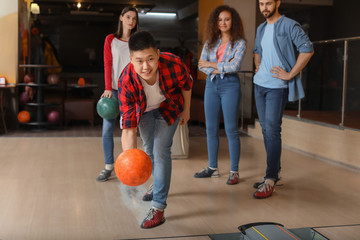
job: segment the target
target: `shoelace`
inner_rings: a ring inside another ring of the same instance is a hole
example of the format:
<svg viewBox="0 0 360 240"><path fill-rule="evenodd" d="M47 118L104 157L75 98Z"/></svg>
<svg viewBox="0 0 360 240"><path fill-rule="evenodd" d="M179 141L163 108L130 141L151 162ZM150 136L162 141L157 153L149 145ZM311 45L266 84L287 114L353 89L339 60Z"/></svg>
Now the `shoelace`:
<svg viewBox="0 0 360 240"><path fill-rule="evenodd" d="M211 174L217 171L215 170L217 169L214 170L209 167L205 167L203 170L207 173L210 173L211 171Z"/></svg>
<svg viewBox="0 0 360 240"><path fill-rule="evenodd" d="M261 192L265 192L270 191L271 188L269 184L265 183L264 183L262 184L261 184L258 191Z"/></svg>
<svg viewBox="0 0 360 240"><path fill-rule="evenodd" d="M149 211L146 219L148 220L152 219L155 214L156 210L154 208L150 208L150 210Z"/></svg>
<svg viewBox="0 0 360 240"><path fill-rule="evenodd" d="M103 169L100 174L103 175L104 175L108 172L113 170L109 170Z"/></svg>
<svg viewBox="0 0 360 240"><path fill-rule="evenodd" d="M230 175L231 180L232 179L237 178L239 177L239 173L235 172L231 172Z"/></svg>
<svg viewBox="0 0 360 240"><path fill-rule="evenodd" d="M153 192L153 184L151 184L148 189L146 193L147 194L151 194L149 193Z"/></svg>

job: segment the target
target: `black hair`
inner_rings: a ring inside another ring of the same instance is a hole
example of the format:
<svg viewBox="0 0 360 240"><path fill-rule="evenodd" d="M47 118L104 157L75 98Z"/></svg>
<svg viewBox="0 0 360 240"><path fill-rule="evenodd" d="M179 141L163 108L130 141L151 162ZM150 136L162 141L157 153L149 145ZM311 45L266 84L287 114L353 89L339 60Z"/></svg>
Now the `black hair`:
<svg viewBox="0 0 360 240"><path fill-rule="evenodd" d="M143 50L145 49L152 48L156 50L157 48L156 42L153 36L149 32L145 31L140 31L131 35L131 36L128 43L130 52L135 51Z"/></svg>

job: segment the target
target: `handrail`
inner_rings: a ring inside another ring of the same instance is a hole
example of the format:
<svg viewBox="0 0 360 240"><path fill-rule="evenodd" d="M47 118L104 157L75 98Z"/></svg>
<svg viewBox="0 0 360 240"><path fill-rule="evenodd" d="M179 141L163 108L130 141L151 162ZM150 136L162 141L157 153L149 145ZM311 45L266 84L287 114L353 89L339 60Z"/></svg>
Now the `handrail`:
<svg viewBox="0 0 360 240"><path fill-rule="evenodd" d="M360 36L356 36L358 37L341 38L335 39L324 40L314 41L311 43L316 44L328 43L335 42L350 41L356 40L360 40Z"/></svg>
<svg viewBox="0 0 360 240"><path fill-rule="evenodd" d="M355 37L341 38L317 41L311 42L314 44L324 44L335 43L335 42L339 43L339 42L343 43L344 52L343 53L343 62L342 91L341 112L341 120L339 124L340 127L344 127L345 116L347 99L347 91L346 93L348 82L348 67L349 61L348 63L349 51L349 42L352 41L360 40L360 35ZM299 102L299 106L298 113L297 117L300 118L301 110L301 99Z"/></svg>
<svg viewBox="0 0 360 240"><path fill-rule="evenodd" d="M240 118L241 118L240 128L241 132L244 128L244 96L242 96L241 101L241 114ZM255 71L243 70L245 71L238 71L238 74L242 74L240 75L244 76L240 78L243 85L245 87L246 84L245 79L245 75L248 74L252 74L252 75L251 80ZM251 85L252 83L252 79L251 81Z"/></svg>
<svg viewBox="0 0 360 240"><path fill-rule="evenodd" d="M346 94L348 79L348 51L349 47L348 40L345 40L344 43L344 54L343 59L344 63L343 70L343 81L342 98L341 117L341 121L339 125L342 127L344 126L345 109L346 103L347 94Z"/></svg>

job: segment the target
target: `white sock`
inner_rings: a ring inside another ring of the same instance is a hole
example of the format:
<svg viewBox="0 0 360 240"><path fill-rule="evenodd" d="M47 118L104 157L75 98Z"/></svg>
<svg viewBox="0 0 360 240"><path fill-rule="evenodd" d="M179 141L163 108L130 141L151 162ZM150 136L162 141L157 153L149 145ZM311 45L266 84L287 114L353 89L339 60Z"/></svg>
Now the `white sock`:
<svg viewBox="0 0 360 240"><path fill-rule="evenodd" d="M213 170L217 170L217 168L213 168L209 167L209 169Z"/></svg>
<svg viewBox="0 0 360 240"><path fill-rule="evenodd" d="M111 171L109 170L113 170L113 166L115 165L111 164L105 164L105 169Z"/></svg>
<svg viewBox="0 0 360 240"><path fill-rule="evenodd" d="M162 212L164 211L164 209L160 209L153 206L151 207L153 208L157 211L158 210Z"/></svg>

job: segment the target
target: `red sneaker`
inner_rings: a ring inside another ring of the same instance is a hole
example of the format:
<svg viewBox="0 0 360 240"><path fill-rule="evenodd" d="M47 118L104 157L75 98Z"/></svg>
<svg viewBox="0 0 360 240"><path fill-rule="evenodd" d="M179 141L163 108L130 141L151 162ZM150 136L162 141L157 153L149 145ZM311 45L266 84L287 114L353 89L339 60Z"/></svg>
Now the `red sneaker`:
<svg viewBox="0 0 360 240"><path fill-rule="evenodd" d="M144 196L143 196L142 200L145 201L152 201L153 197L153 184L151 184L148 189Z"/></svg>
<svg viewBox="0 0 360 240"><path fill-rule="evenodd" d="M157 210L153 207L151 207L146 217L141 224L141 228L152 228L160 225L165 222L164 211Z"/></svg>
<svg viewBox="0 0 360 240"><path fill-rule="evenodd" d="M256 199L262 199L270 197L275 190L274 186L271 186L271 185L267 183L263 183L259 188L253 195Z"/></svg>
<svg viewBox="0 0 360 240"><path fill-rule="evenodd" d="M227 179L227 184L229 185L233 185L238 183L239 181L239 172L230 172L228 180Z"/></svg>

